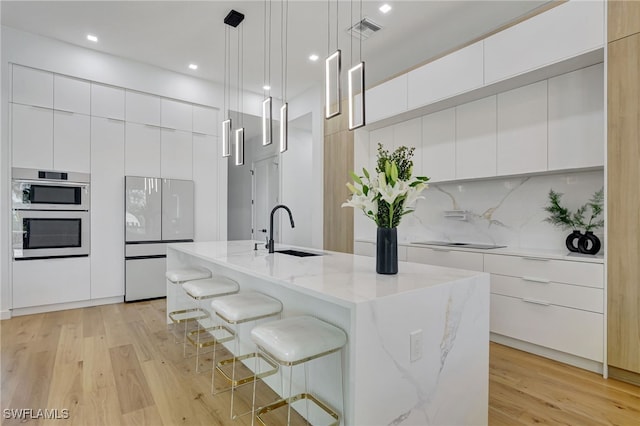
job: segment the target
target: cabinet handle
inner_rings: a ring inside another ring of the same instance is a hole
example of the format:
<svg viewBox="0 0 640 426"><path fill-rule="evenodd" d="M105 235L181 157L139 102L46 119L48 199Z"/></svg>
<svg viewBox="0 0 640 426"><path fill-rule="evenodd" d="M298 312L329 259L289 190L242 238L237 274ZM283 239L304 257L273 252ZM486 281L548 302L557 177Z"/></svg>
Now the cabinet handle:
<svg viewBox="0 0 640 426"><path fill-rule="evenodd" d="M156 125L148 124L144 124L145 128L146 127L157 129L161 129L161 127Z"/></svg>
<svg viewBox="0 0 640 426"><path fill-rule="evenodd" d="M59 109L55 109L54 111L63 113L71 115L75 114L75 112L68 110Z"/></svg>
<svg viewBox="0 0 640 426"><path fill-rule="evenodd" d="M528 257L523 257L522 259L531 261L535 261L546 262L550 260L548 259L542 258Z"/></svg>
<svg viewBox="0 0 640 426"><path fill-rule="evenodd" d="M193 131L192 133L195 135L203 136L207 136L207 134L206 133Z"/></svg>
<svg viewBox="0 0 640 426"><path fill-rule="evenodd" d="M540 278L523 276L522 279L526 281L541 283L549 283L550 281L551 280Z"/></svg>
<svg viewBox="0 0 640 426"><path fill-rule="evenodd" d="M161 126L162 131L163 130L170 131L175 131L178 129L169 127Z"/></svg>
<svg viewBox="0 0 640 426"><path fill-rule="evenodd" d="M452 251L450 250L444 249L432 248L431 250L438 252L443 252L447 253Z"/></svg>
<svg viewBox="0 0 640 426"><path fill-rule="evenodd" d="M50 108L38 106L32 105L30 107L34 109L42 110L47 111L52 111L52 109Z"/></svg>
<svg viewBox="0 0 640 426"><path fill-rule="evenodd" d="M545 306L549 306L552 305L548 302L536 300L534 299L522 298L521 300L524 302L538 305Z"/></svg>
<svg viewBox="0 0 640 426"><path fill-rule="evenodd" d="M125 121L121 119L107 117L107 120L110 121L115 122L122 123Z"/></svg>

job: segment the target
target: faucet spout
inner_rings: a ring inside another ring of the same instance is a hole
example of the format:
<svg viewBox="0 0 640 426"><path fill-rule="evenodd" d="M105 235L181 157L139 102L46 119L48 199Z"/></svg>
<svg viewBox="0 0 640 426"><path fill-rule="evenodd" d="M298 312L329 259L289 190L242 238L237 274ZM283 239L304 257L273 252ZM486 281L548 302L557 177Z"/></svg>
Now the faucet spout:
<svg viewBox="0 0 640 426"><path fill-rule="evenodd" d="M274 217L275 212L279 209L283 209L286 210L289 216L291 228L295 228L295 226L291 211L287 206L281 204L275 206L272 210L270 214L269 231L269 238L267 244L267 248L269 253L274 253L273 227Z"/></svg>

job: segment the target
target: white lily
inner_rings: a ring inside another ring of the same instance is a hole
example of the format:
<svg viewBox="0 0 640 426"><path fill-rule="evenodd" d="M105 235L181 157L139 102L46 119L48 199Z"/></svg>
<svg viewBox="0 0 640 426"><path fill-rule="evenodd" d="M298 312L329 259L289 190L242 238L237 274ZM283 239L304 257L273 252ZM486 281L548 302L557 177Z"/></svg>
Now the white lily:
<svg viewBox="0 0 640 426"><path fill-rule="evenodd" d="M420 183L418 185L409 188L405 202L404 206L407 208L414 208L416 202L420 199L425 199L425 196L420 195L423 190L428 188L428 184Z"/></svg>
<svg viewBox="0 0 640 426"><path fill-rule="evenodd" d="M381 199L388 203L388 204L392 205L398 197L406 194L409 187L407 182L399 180L393 186L387 183L386 178L384 173L380 173L378 178L379 182L379 191Z"/></svg>

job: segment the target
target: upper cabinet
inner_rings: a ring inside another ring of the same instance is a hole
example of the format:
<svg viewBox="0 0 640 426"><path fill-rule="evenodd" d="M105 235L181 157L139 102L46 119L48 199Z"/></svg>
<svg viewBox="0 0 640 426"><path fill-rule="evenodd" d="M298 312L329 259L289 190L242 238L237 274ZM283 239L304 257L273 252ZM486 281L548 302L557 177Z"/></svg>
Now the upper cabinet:
<svg viewBox="0 0 640 426"><path fill-rule="evenodd" d="M192 105L183 102L162 98L161 101L161 126L167 128L177 130L192 131L193 114L192 109Z"/></svg>
<svg viewBox="0 0 640 426"><path fill-rule="evenodd" d="M460 94L483 86L483 42L480 41L427 64L408 73L408 106L409 110Z"/></svg>
<svg viewBox="0 0 640 426"><path fill-rule="evenodd" d="M486 38L484 42L484 67L485 84L490 84L603 47L604 43L604 1L569 1Z"/></svg>
<svg viewBox="0 0 640 426"><path fill-rule="evenodd" d="M193 132L208 135L217 135L218 123L218 110L213 108L195 105L193 107Z"/></svg>
<svg viewBox="0 0 640 426"><path fill-rule="evenodd" d="M456 107L456 178L463 179L496 176L496 95L485 98Z"/></svg>
<svg viewBox="0 0 640 426"><path fill-rule="evenodd" d="M125 89L95 83L91 83L91 116L120 120L125 120Z"/></svg>
<svg viewBox="0 0 640 426"><path fill-rule="evenodd" d="M446 109L426 116L422 118L422 144L421 151L422 157L421 161L422 165L422 169L415 169L422 174L426 174L429 177L431 182L436 182L456 179L456 117L455 108Z"/></svg>
<svg viewBox="0 0 640 426"><path fill-rule="evenodd" d="M17 65L13 65L12 70L12 102L17 103L48 108L53 108L54 92L54 78L53 73Z"/></svg>
<svg viewBox="0 0 640 426"><path fill-rule="evenodd" d="M550 79L549 80L549 146L548 169L553 170L600 166L604 165L604 94L604 64L599 64Z"/></svg>
<svg viewBox="0 0 640 426"><path fill-rule="evenodd" d="M406 73L400 76L385 82L366 91L365 101L366 115L367 122L373 122L402 113L407 111L407 93L408 89L407 84L408 77Z"/></svg>
<svg viewBox="0 0 640 426"><path fill-rule="evenodd" d="M543 81L498 94L497 100L497 175L505 175L545 171L547 167L547 80Z"/></svg>
<svg viewBox="0 0 640 426"><path fill-rule="evenodd" d="M53 125L54 115L52 109L34 106L17 104L13 104L11 109L12 113L12 124L11 128L12 134L11 138L12 142L12 163L13 167L35 168L42 169L53 169Z"/></svg>
<svg viewBox="0 0 640 426"><path fill-rule="evenodd" d="M126 121L136 123L157 126L161 125L161 97L126 90Z"/></svg>
<svg viewBox="0 0 640 426"><path fill-rule="evenodd" d="M91 97L90 82L61 75L54 74L54 109L69 112L89 115L91 110Z"/></svg>

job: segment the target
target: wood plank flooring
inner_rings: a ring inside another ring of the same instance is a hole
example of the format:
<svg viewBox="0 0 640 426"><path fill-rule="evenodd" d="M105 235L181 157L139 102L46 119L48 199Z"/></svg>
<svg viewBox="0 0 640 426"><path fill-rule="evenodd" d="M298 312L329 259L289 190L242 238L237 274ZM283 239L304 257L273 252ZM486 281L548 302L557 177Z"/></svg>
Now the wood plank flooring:
<svg viewBox="0 0 640 426"><path fill-rule="evenodd" d="M0 405L2 409L32 408L68 410L69 419L64 420L30 419L27 424L58 425L248 425L252 422L248 415L233 421L229 419L230 393L226 392L212 397L210 372L195 374L195 359L183 357L182 345L177 345L164 324L165 300L156 300L131 304L118 304L18 317L1 322ZM530 424L571 425L640 425L640 388L613 380L605 380L599 375L496 344L491 344L490 362L489 425L526 425ZM259 396L262 401L275 398L269 390L261 386ZM2 425L11 425L25 422L18 419L6 419L2 411ZM240 412L248 402L246 394L240 396Z"/></svg>

